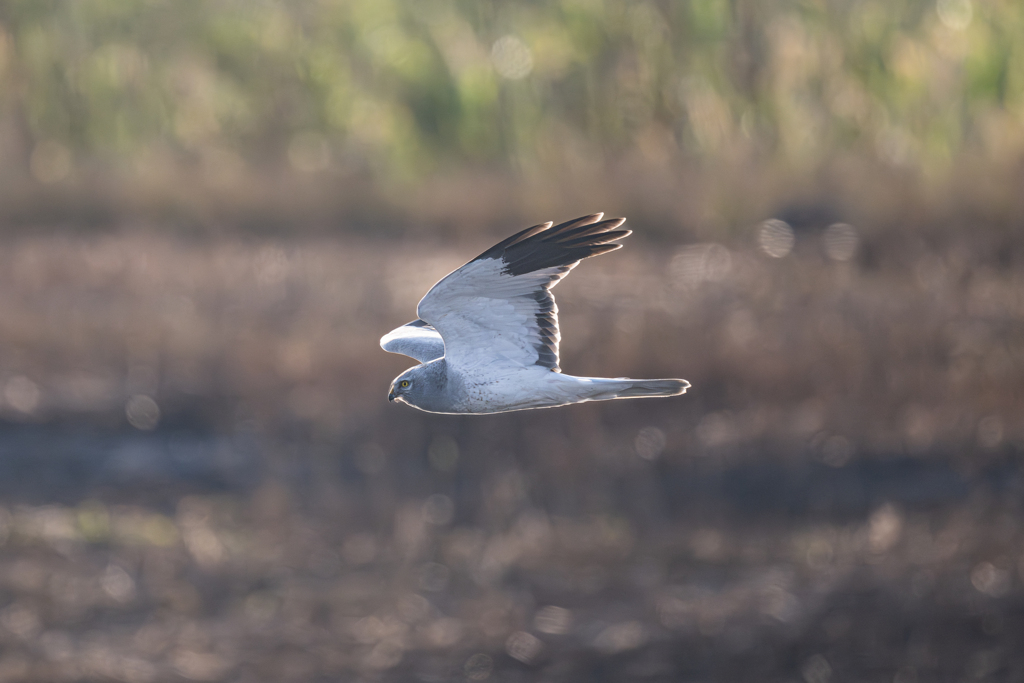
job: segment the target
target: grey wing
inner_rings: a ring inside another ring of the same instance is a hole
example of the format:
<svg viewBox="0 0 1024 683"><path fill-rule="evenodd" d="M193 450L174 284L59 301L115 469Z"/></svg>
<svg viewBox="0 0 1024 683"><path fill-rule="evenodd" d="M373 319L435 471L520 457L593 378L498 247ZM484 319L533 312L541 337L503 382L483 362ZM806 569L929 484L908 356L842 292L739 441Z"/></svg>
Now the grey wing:
<svg viewBox="0 0 1024 683"><path fill-rule="evenodd" d="M582 259L621 248L615 241L628 235L631 231L618 229L625 219L601 220L603 214L594 214L553 227L548 223L527 229L496 245L437 283L418 304L418 315L436 329L444 339L446 360L450 367L492 366L496 363L509 363L521 367L538 366L559 372L557 308L550 289Z"/></svg>
<svg viewBox="0 0 1024 683"><path fill-rule="evenodd" d="M441 335L431 326L422 320L416 320L393 330L380 339L380 345L386 351L411 357L422 363L431 361L445 356L445 347Z"/></svg>

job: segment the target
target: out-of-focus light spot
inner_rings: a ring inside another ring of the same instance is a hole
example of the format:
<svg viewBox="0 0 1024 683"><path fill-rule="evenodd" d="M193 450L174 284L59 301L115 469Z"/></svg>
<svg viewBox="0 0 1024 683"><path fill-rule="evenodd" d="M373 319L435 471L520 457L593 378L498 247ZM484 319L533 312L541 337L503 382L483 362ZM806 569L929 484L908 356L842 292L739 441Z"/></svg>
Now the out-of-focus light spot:
<svg viewBox="0 0 1024 683"><path fill-rule="evenodd" d="M401 597L396 603L396 609L401 619L408 623L413 623L421 621L429 615L431 606L428 600L422 596L416 593L410 593Z"/></svg>
<svg viewBox="0 0 1024 683"><path fill-rule="evenodd" d="M419 584L422 589L431 592L442 592L448 585L451 573L447 566L437 563L425 563L420 569L419 574Z"/></svg>
<svg viewBox="0 0 1024 683"><path fill-rule="evenodd" d="M664 451L666 444L666 435L660 428L649 426L641 429L633 442L637 454L642 458L649 460L654 460Z"/></svg>
<svg viewBox="0 0 1024 683"><path fill-rule="evenodd" d="M359 533L348 537L343 544L341 552L343 558L348 564L356 566L367 564L373 561L377 553L377 542L375 538L372 534L364 533Z"/></svg>
<svg viewBox="0 0 1024 683"><path fill-rule="evenodd" d="M104 591L112 598L118 602L124 603L132 600L136 594L136 587L135 582L129 574L122 568L116 565L110 564L104 572L100 580L100 584Z"/></svg>
<svg viewBox="0 0 1024 683"><path fill-rule="evenodd" d="M454 514L454 503L450 497L440 494L434 494L428 498L423 507L424 518L428 523L439 526L443 526L448 524L452 521Z"/></svg>
<svg viewBox="0 0 1024 683"><path fill-rule="evenodd" d="M154 399L145 395L140 394L130 397L125 406L125 414L130 424L134 427L140 430L146 431L154 429L158 424L161 416L161 412L159 407Z"/></svg>
<svg viewBox="0 0 1024 683"><path fill-rule="evenodd" d="M806 660L801 668L801 672L806 683L828 683L832 675L832 668L824 656L817 654Z"/></svg>
<svg viewBox="0 0 1024 683"><path fill-rule="evenodd" d="M33 177L40 182L49 184L58 182L64 179L69 175L72 165L72 157L69 149L56 141L43 141L36 145L30 157L30 171Z"/></svg>
<svg viewBox="0 0 1024 683"><path fill-rule="evenodd" d="M433 468L439 471L446 472L453 470L457 464L459 456L459 448L457 443L451 436L441 435L434 438L431 442L428 449L428 458L430 463Z"/></svg>
<svg viewBox="0 0 1024 683"><path fill-rule="evenodd" d="M593 643L595 648L607 654L613 654L635 649L645 644L648 639L647 631L639 621L628 621L608 626L598 634Z"/></svg>
<svg viewBox="0 0 1024 683"><path fill-rule="evenodd" d="M295 135L288 146L288 160L292 167L301 172L311 173L325 170L330 165L331 159L330 148L328 142L323 136L309 132L303 132Z"/></svg>
<svg viewBox="0 0 1024 683"><path fill-rule="evenodd" d="M404 657L404 648L401 642L396 639L389 638L381 641L373 648L364 661L367 667L372 669L383 670L392 668L398 665Z"/></svg>
<svg viewBox="0 0 1024 683"><path fill-rule="evenodd" d="M501 607L494 607L484 611L480 616L477 622L480 633L488 639L496 639L506 635L510 626L510 614L508 610Z"/></svg>
<svg viewBox="0 0 1024 683"><path fill-rule="evenodd" d="M364 444L355 451L354 458L354 463L357 469L365 474L370 475L379 474L385 467L387 460L387 455L383 448L377 444L372 442Z"/></svg>
<svg viewBox="0 0 1024 683"><path fill-rule="evenodd" d="M501 536L497 536L486 545L474 574L474 579L483 584L495 582L509 566L517 559L522 551L521 543L517 539Z"/></svg>
<svg viewBox="0 0 1024 683"><path fill-rule="evenodd" d="M444 648L453 646L459 642L462 638L464 629L462 621L456 618L445 617L436 620L427 625L422 629L422 633L426 641L433 647Z"/></svg>
<svg viewBox="0 0 1024 683"><path fill-rule="evenodd" d="M1011 585L1010 573L1006 569L1001 569L989 562L981 562L973 568L971 574L971 583L978 591L993 597L1003 597L1009 592Z"/></svg>
<svg viewBox="0 0 1024 683"><path fill-rule="evenodd" d="M798 434L809 435L821 428L824 418L824 406L821 401L811 399L800 404L791 416L791 427L792 431Z"/></svg>
<svg viewBox="0 0 1024 683"><path fill-rule="evenodd" d="M371 615L360 619L353 624L351 628L351 632L354 638L359 642L363 644L372 644L378 642L388 635L389 630L387 625L380 618L375 615Z"/></svg>
<svg viewBox="0 0 1024 683"><path fill-rule="evenodd" d="M798 598L782 586L778 585L770 585L761 597L760 608L762 613L784 623L790 623L796 620L800 614L802 607Z"/></svg>
<svg viewBox="0 0 1024 683"><path fill-rule="evenodd" d="M529 75L533 68L533 58L529 47L518 37L511 35L507 35L500 38L493 44L491 52L491 59L497 73L505 78L512 80L519 80Z"/></svg>
<svg viewBox="0 0 1024 683"><path fill-rule="evenodd" d="M534 618L534 627L540 632L554 635L567 633L571 627L572 619L572 613L567 609L555 606L547 606L539 609Z"/></svg>
<svg viewBox="0 0 1024 683"><path fill-rule="evenodd" d="M506 641L505 648L508 655L517 660L525 664L529 664L533 662L540 653L543 648L542 642L537 638L531 634L524 631L518 631L511 634Z"/></svg>
<svg viewBox="0 0 1024 683"><path fill-rule="evenodd" d="M1002 443L1004 435L1004 430L1002 421L998 416L992 415L984 418L979 422L977 433L977 439L979 444L986 448L994 448L998 446Z"/></svg>
<svg viewBox="0 0 1024 683"><path fill-rule="evenodd" d="M955 31L961 31L967 28L971 23L973 16L973 9L971 0L938 0L936 4L936 10L941 22L948 28Z"/></svg>
<svg viewBox="0 0 1024 683"><path fill-rule="evenodd" d="M41 629L42 623L36 610L26 605L19 603L15 603L0 612L0 624L10 632L23 639L30 639L37 635Z"/></svg>
<svg viewBox="0 0 1024 683"><path fill-rule="evenodd" d="M464 672L467 680L474 681L482 681L489 678L493 670L493 661L491 657L481 652L470 657L466 662L464 666Z"/></svg>
<svg viewBox="0 0 1024 683"><path fill-rule="evenodd" d="M859 242L859 236L855 227L845 223L837 223L827 227L823 235L825 254L831 259L837 261L848 261L855 255Z"/></svg>
<svg viewBox="0 0 1024 683"><path fill-rule="evenodd" d="M31 380L26 377L18 375L8 380L4 387L3 396L9 406L24 414L32 414L37 408L40 401L41 393L37 385Z"/></svg>
<svg viewBox="0 0 1024 683"><path fill-rule="evenodd" d="M688 601L678 597L669 595L658 598L656 607L660 623L667 628L678 628L691 624L691 614L692 610Z"/></svg>
<svg viewBox="0 0 1024 683"><path fill-rule="evenodd" d="M81 538L74 514L66 508L59 506L42 506L37 508L29 507L18 509L15 516L14 523L20 534L25 536L38 538L53 543L57 543Z"/></svg>
<svg viewBox="0 0 1024 683"><path fill-rule="evenodd" d="M795 235L790 225L780 219L769 219L760 224L757 235L758 243L763 252L773 258L783 258L791 252L795 243Z"/></svg>
<svg viewBox="0 0 1024 683"><path fill-rule="evenodd" d="M726 445L736 439L738 433L733 416L727 411L709 414L703 417L697 426L695 432L698 439L703 445L710 447Z"/></svg>
<svg viewBox="0 0 1024 683"><path fill-rule="evenodd" d="M832 467L839 468L845 466L849 461L854 452L854 447L850 440L845 437L838 435L834 435L826 439L822 447L822 453L821 458L824 463Z"/></svg>
<svg viewBox="0 0 1024 683"><path fill-rule="evenodd" d="M886 504L879 508L870 518L868 532L868 540L870 548L874 553L883 553L891 549L901 538L903 527L903 519L901 515L892 505Z"/></svg>
<svg viewBox="0 0 1024 683"><path fill-rule="evenodd" d="M682 248L674 255L670 267L670 274L676 284L686 287L693 286L709 281L714 282L721 281L730 273L732 265L732 256L728 249L720 244L711 243L690 245Z"/></svg>
<svg viewBox="0 0 1024 683"><path fill-rule="evenodd" d="M183 525L183 537L189 552L201 567L209 569L215 568L223 561L225 554L225 549L214 532L206 526L199 526Z"/></svg>

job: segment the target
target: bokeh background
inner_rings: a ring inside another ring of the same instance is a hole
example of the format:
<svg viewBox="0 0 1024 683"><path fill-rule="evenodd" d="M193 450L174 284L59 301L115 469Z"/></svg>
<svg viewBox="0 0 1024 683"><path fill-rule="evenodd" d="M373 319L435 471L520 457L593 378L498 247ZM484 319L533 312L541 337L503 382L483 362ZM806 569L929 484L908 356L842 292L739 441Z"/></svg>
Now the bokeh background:
<svg viewBox="0 0 1024 683"><path fill-rule="evenodd" d="M676 681L839 682L1011 681L1024 679L1024 8L1017 0L578 0L515 2L444 0L0 0L0 681ZM480 417L432 416L386 402L389 381L411 363L376 347L381 334L415 317L415 303L433 282L497 240L530 224L600 211L629 217L627 249L585 263L557 289L563 324L562 368L574 374L687 377L694 385L686 396Z"/></svg>

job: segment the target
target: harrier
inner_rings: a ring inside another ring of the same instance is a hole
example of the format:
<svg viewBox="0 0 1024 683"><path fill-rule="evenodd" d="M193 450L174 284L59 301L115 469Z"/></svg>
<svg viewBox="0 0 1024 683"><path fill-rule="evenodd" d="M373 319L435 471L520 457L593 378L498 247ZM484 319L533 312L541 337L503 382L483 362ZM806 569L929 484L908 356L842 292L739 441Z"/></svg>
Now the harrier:
<svg viewBox="0 0 1024 683"><path fill-rule="evenodd" d="M644 380L579 377L563 374L559 368L558 347L560 338L555 301L549 290L583 259L615 250L623 245L615 243L632 232L621 228L625 218L603 220L600 212L552 227L551 222L531 227L501 242L436 283L417 305L418 319L394 330L380 339L383 350L412 357L421 363L398 376L391 385L389 398L432 413L486 414L610 399L670 396L684 393L691 384L681 379Z"/></svg>

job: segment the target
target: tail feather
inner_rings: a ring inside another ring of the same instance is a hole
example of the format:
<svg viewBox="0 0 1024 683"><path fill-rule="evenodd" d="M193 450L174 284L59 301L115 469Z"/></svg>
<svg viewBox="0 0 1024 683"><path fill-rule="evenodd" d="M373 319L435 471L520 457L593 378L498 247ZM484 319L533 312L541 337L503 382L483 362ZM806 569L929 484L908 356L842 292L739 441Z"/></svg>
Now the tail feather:
<svg viewBox="0 0 1024 683"><path fill-rule="evenodd" d="M690 384L688 381L680 379L664 379L640 380L625 378L612 379L608 378L578 378L587 381L580 400L608 400L612 399L673 396L685 393Z"/></svg>
<svg viewBox="0 0 1024 683"><path fill-rule="evenodd" d="M630 380L631 386L619 391L615 398L627 398L670 396L684 394L690 385L689 381L678 379L658 379L656 380Z"/></svg>

